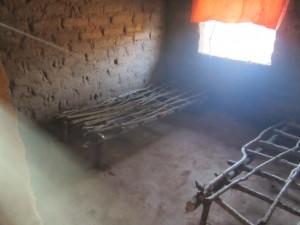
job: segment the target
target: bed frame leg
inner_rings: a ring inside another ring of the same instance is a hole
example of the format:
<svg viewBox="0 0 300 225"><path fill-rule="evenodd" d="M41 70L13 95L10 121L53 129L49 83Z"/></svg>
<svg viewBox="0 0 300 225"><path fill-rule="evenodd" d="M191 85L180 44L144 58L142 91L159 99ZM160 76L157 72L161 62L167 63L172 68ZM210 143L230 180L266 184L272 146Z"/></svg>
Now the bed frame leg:
<svg viewBox="0 0 300 225"><path fill-rule="evenodd" d="M102 160L103 162L103 143L99 143L101 144L97 144L94 148L94 155L95 159L94 163L94 167L99 170L104 170L105 167L104 166Z"/></svg>
<svg viewBox="0 0 300 225"><path fill-rule="evenodd" d="M203 205L203 207L200 223L200 225L206 225L207 223L209 213L212 202L207 200L206 199Z"/></svg>
<svg viewBox="0 0 300 225"><path fill-rule="evenodd" d="M96 143L94 147L94 167L99 170L103 170L107 169L107 166L103 163L103 159L104 143L104 136L101 134L97 134L96 137L97 135L95 142Z"/></svg>
<svg viewBox="0 0 300 225"><path fill-rule="evenodd" d="M68 121L64 121L63 123L62 134L62 138L64 142L67 142L68 140Z"/></svg>

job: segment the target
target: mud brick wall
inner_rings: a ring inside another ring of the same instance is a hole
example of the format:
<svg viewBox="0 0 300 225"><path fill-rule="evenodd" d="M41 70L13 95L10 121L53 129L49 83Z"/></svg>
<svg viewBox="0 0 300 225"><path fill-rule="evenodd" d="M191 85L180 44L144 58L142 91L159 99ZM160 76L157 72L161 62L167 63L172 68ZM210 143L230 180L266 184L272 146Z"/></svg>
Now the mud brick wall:
<svg viewBox="0 0 300 225"><path fill-rule="evenodd" d="M0 21L6 24L66 49L75 54L70 54L37 41L0 27L0 54L1 60L9 76L11 93L16 108L27 117L36 120L50 119L58 111L82 105L90 105L133 89L139 88L157 80L164 71L163 55L164 19L164 1L158 0L53 0L2 0L0 4Z"/></svg>
<svg viewBox="0 0 300 225"><path fill-rule="evenodd" d="M166 62L166 68L168 79L174 79L185 85L198 87L207 91L209 95L208 103L213 107L224 112L233 114L244 119L248 119L261 124L274 122L290 116L296 116L300 117L300 63L300 1L295 0L291 0L286 16L281 26L277 32L277 38L275 44L275 49L272 58L272 66L266 66L241 62L213 57L205 56L198 53L198 42L200 36L198 32L198 24L189 22L191 12L192 0L183 1L179 0L167 0L166 31L167 35L166 40L167 45Z"/></svg>

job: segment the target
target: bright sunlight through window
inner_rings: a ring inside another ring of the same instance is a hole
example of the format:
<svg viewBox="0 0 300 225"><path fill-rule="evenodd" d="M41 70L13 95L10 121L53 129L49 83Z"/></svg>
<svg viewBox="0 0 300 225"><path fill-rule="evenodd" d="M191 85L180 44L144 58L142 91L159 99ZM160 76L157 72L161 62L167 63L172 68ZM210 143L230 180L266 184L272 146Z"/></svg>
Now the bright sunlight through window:
<svg viewBox="0 0 300 225"><path fill-rule="evenodd" d="M274 44L276 36L276 30L269 29L261 26L250 23L239 23L231 24L212 21L199 23L200 36L199 47L199 53L220 57L260 64L271 65L271 58L274 48Z"/></svg>

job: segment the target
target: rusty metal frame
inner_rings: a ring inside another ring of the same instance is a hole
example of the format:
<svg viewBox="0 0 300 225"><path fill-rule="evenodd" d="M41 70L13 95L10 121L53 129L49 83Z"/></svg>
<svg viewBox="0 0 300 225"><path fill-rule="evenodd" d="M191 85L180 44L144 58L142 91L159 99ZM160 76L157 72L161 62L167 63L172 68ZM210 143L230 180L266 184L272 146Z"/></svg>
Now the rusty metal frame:
<svg viewBox="0 0 300 225"><path fill-rule="evenodd" d="M300 210L293 207L283 202L282 199L285 192L290 188L300 191L300 185L295 180L300 172L300 125L295 119L291 119L275 125L263 131L259 136L242 147L241 151L243 155L241 159L237 162L232 161L228 161L229 167L218 175L206 185L202 185L196 180L196 186L198 190L197 194L186 205L186 211L191 212L195 210L201 205L203 205L202 213L200 221L200 225L206 225L212 201L217 204L243 225L264 225L268 223L276 207L280 208L294 215L300 217ZM252 222L239 212L221 199L221 195L231 189L237 190L247 194L260 200L269 203L270 205L263 218L258 218L256 222ZM282 185L281 189L274 199L266 194L240 184L255 175L268 179ZM281 164L289 171L289 175L286 179L267 171L263 171L262 168L272 163ZM258 158L261 160L259 164L253 167L248 166Z"/></svg>

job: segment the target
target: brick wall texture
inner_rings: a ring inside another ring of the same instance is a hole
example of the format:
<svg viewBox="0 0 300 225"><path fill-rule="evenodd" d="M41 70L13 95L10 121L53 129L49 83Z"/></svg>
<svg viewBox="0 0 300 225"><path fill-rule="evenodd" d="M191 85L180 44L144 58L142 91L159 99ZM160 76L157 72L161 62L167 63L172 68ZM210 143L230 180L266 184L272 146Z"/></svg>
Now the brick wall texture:
<svg viewBox="0 0 300 225"><path fill-rule="evenodd" d="M58 111L84 105L90 105L133 89L142 87L166 74L169 80L177 80L183 84L196 86L207 91L210 97L209 104L222 110L262 120L273 120L292 115L299 115L300 111L299 67L300 53L300 1L291 0L288 12L278 32L271 67L244 63L198 55L198 25L189 22L192 0L60 0L2 0L0 4L0 21L69 50L74 54L67 53L0 27L0 57L9 77L12 98L17 109L28 117L37 120L50 119Z"/></svg>
<svg viewBox="0 0 300 225"><path fill-rule="evenodd" d="M197 51L199 38L198 24L189 22L191 12L192 0L167 0L166 23L166 73L169 79L178 80L183 84L190 85L206 90L209 95L208 103L216 109L259 122L266 123L270 123L291 116L300 116L300 90L299 86L300 80L299 70L300 54L300 1L296 0L291 0L284 20L277 33L274 52L272 56L272 66L264 66L200 55Z"/></svg>
<svg viewBox="0 0 300 225"><path fill-rule="evenodd" d="M109 98L133 89L142 87L157 79L164 69L163 57L164 17L164 1L159 0L65 0L2 0L0 4L0 22L9 25L66 49L73 54L62 51L11 31L0 27L0 57L9 77L11 94L16 108L26 116L35 120L51 119L58 111L82 105L92 105L104 99Z"/></svg>

